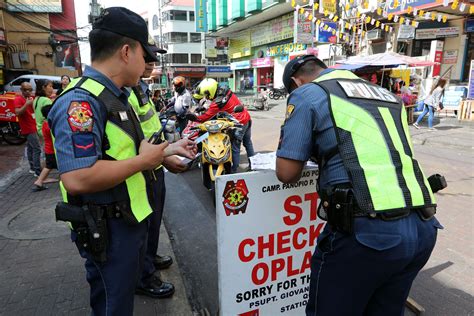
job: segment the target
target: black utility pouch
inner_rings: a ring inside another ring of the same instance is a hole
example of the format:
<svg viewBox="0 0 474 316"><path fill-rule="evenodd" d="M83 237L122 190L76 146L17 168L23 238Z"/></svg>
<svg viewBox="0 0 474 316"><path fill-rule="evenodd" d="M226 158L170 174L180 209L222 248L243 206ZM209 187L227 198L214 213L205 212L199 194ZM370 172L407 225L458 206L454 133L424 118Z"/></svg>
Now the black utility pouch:
<svg viewBox="0 0 474 316"><path fill-rule="evenodd" d="M352 234L353 232L354 217L353 212L353 205L352 190L345 188L336 188L333 193L331 201L330 209L328 213L328 223L333 227L339 231L348 234Z"/></svg>
<svg viewBox="0 0 474 316"><path fill-rule="evenodd" d="M434 207L426 207L417 210L419 217L424 221L428 221L432 218L433 218L436 213L436 208Z"/></svg>

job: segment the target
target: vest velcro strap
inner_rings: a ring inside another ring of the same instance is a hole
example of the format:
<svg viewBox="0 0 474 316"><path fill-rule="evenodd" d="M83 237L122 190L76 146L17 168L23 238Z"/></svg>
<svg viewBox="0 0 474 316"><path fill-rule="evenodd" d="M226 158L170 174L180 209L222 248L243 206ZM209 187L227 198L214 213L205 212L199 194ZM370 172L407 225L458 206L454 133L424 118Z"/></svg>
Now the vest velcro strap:
<svg viewBox="0 0 474 316"><path fill-rule="evenodd" d="M139 114L139 118L140 122L144 122L147 121L152 118L155 113L152 108L150 108L147 113L140 115Z"/></svg>

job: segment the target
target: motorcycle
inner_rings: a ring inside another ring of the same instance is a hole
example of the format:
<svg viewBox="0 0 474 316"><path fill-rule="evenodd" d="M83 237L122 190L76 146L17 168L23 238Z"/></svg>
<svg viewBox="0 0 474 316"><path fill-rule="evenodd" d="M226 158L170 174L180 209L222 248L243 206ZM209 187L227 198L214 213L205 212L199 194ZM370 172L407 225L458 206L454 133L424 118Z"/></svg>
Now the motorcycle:
<svg viewBox="0 0 474 316"><path fill-rule="evenodd" d="M263 110L267 111L271 108L269 108L268 98L269 93L267 90L261 89L260 92L254 100L253 107L258 110Z"/></svg>
<svg viewBox="0 0 474 316"><path fill-rule="evenodd" d="M181 137L180 134L177 129L176 118L176 114L173 107L171 107L166 110L162 111L159 116L160 116L160 121L163 127L163 134L165 138L165 140L171 143L178 141Z"/></svg>
<svg viewBox="0 0 474 316"><path fill-rule="evenodd" d="M272 88L267 96L271 99L277 100L281 98L286 98L287 94L286 89L283 87L279 88Z"/></svg>
<svg viewBox="0 0 474 316"><path fill-rule="evenodd" d="M21 134L20 125L16 122L12 122L0 121L0 134L5 142L11 145L20 145L26 142L26 137L22 135Z"/></svg>
<svg viewBox="0 0 474 316"><path fill-rule="evenodd" d="M202 141L201 169L203 185L209 190L213 191L215 188L215 181L218 176L231 173L232 159L231 133L235 130L243 127L232 115L226 112L220 112L212 119L197 125L189 129L199 131L200 136L208 132L208 137Z"/></svg>

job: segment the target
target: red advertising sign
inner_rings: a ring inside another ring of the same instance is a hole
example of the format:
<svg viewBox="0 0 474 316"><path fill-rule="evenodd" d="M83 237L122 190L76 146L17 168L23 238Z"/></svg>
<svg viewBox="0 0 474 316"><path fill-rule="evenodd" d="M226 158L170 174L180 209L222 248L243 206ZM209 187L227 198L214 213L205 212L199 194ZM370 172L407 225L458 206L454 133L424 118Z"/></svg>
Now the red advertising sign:
<svg viewBox="0 0 474 316"><path fill-rule="evenodd" d="M443 52L444 42L440 41L432 41L431 46L430 53L430 57L431 61L438 63L434 67L433 65L432 74L430 74L434 77L435 76L439 76L441 72L441 64L443 56Z"/></svg>

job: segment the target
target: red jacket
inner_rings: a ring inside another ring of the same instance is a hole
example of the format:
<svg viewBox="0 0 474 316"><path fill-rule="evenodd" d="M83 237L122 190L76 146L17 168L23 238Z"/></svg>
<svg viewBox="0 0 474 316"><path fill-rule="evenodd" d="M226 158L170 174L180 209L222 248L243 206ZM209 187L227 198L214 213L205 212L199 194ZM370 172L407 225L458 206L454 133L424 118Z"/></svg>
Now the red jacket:
<svg viewBox="0 0 474 316"><path fill-rule="evenodd" d="M230 91L228 92L233 94L231 96L223 108L219 109L217 103L213 102L210 105L207 111L201 115L197 117L198 122L203 122L208 120L219 112L226 112L230 114L236 118L240 123L244 125L248 123L251 119L250 115L245 106L243 111L238 113L234 113L234 108L239 105L241 105L240 101L236 95Z"/></svg>

